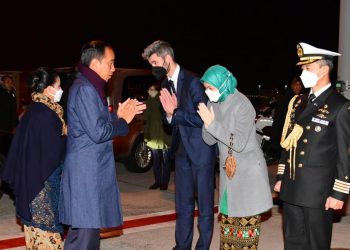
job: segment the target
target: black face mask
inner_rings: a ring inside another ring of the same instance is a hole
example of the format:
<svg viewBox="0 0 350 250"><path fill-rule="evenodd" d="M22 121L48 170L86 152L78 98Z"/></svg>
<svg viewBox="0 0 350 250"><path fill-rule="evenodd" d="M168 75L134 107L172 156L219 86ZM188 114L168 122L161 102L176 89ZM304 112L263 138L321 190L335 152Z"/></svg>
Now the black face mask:
<svg viewBox="0 0 350 250"><path fill-rule="evenodd" d="M155 66L153 67L152 68L152 73L154 77L158 80L159 80L165 77L167 73L167 70L163 67L159 66Z"/></svg>

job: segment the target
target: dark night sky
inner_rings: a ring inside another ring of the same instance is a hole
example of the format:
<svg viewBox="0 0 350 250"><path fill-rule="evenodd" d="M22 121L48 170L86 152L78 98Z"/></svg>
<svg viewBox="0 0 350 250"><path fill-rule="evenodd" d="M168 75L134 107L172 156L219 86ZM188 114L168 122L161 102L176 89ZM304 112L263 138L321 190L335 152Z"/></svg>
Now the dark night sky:
<svg viewBox="0 0 350 250"><path fill-rule="evenodd" d="M116 52L116 66L121 67L150 67L141 57L142 49L154 40L161 39L170 42L174 48L176 60L179 64L200 74L213 64L221 64L227 67L238 79L239 88L252 91L258 84L262 84L263 88L273 86L280 87L290 82L293 74L300 74L297 67L296 44L301 41L326 49L337 51L338 46L339 0L280 0L260 1L256 0L238 1L223 0L209 1L133 1L127 1L122 4L118 0L113 4L120 7L112 7L110 3L114 0L78 1L48 1L44 2L32 1L4 3L0 17L1 30L0 53L0 70L14 70L33 69L39 66L62 67L71 65L79 59L81 45L92 39L99 39L111 42Z"/></svg>

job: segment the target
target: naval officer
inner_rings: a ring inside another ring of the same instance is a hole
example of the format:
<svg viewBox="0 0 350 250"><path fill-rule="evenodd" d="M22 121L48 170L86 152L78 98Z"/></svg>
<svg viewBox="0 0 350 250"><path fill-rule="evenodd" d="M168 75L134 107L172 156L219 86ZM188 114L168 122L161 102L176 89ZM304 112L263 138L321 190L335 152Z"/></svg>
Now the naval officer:
<svg viewBox="0 0 350 250"><path fill-rule="evenodd" d="M280 192L279 197L283 202L283 215L284 245L286 250L316 250L330 249L332 233L332 223L334 210L342 209L349 193L350 181L350 101L345 98L334 90L330 82L330 76L333 66L333 58L341 54L318 48L305 43L298 43L297 50L299 61L297 65L301 66L302 72L300 77L305 88L311 88L308 94L295 96L290 102L282 134L281 145L284 149L278 166L277 181L274 188L276 192Z"/></svg>

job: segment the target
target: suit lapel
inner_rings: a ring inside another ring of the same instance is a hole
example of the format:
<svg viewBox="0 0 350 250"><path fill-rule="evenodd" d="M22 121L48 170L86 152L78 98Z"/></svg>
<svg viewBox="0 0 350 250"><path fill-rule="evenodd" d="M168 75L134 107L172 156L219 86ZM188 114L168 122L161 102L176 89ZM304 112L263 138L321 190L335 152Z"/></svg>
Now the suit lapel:
<svg viewBox="0 0 350 250"><path fill-rule="evenodd" d="M184 80L184 70L180 69L182 68L180 66L179 76L178 74L177 88L177 92L176 90L177 95L178 107L180 104L181 91L183 86Z"/></svg>
<svg viewBox="0 0 350 250"><path fill-rule="evenodd" d="M309 104L307 104L307 97L304 98L303 102L306 103L306 107L305 108L300 114L301 115L297 117L296 122L300 122L301 121L312 113L313 113L321 107L323 106L326 101L328 97L332 92L332 87L330 87L319 96L315 99L315 101Z"/></svg>

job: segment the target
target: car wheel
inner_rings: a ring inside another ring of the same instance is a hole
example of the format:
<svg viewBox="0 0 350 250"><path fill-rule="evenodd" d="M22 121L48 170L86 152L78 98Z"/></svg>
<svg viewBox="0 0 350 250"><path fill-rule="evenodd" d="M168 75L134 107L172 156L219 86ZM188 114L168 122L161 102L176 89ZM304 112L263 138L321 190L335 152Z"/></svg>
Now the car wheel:
<svg viewBox="0 0 350 250"><path fill-rule="evenodd" d="M132 172L138 173L142 173L146 172L151 168L152 164L152 154L150 149L146 144L143 139L143 135L141 135L136 138L131 151L125 163L125 165L126 169Z"/></svg>

